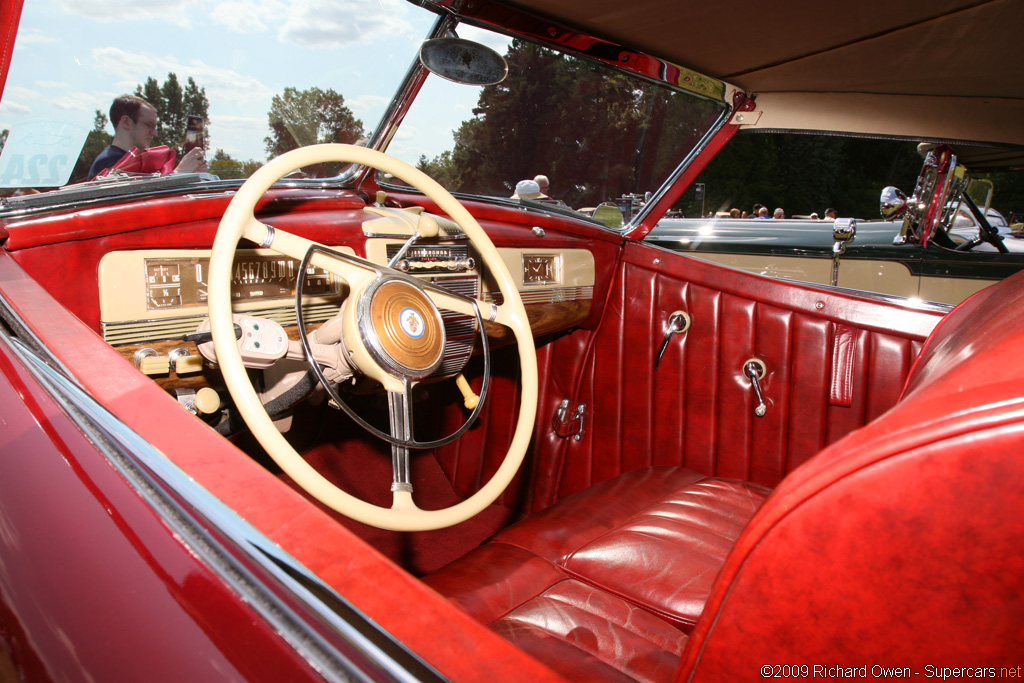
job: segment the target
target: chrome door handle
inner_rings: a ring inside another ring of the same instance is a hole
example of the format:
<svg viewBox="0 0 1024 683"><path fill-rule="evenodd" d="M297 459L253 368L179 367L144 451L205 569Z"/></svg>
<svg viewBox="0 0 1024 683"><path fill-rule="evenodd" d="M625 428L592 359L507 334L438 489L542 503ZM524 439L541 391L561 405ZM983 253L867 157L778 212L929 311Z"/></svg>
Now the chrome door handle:
<svg viewBox="0 0 1024 683"><path fill-rule="evenodd" d="M663 355L672 336L687 331L690 325L690 318L688 314L682 311L675 311L670 315L667 323L665 335L655 359L654 365L654 369L657 370Z"/></svg>
<svg viewBox="0 0 1024 683"><path fill-rule="evenodd" d="M754 412L757 417L762 417L766 414L767 409L760 384L760 380L764 378L766 374L766 367L762 360L751 358L744 363L743 369L744 375L750 379L758 404L755 408Z"/></svg>

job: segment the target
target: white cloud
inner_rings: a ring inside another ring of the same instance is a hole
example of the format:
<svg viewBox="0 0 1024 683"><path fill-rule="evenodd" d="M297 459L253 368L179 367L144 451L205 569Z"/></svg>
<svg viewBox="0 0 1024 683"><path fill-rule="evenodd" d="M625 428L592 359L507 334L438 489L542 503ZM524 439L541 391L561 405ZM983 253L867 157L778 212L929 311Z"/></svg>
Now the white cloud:
<svg viewBox="0 0 1024 683"><path fill-rule="evenodd" d="M32 112L31 108L26 105L23 105L5 96L2 102L0 102L0 115L30 116ZM11 124L4 124L2 128L9 128Z"/></svg>
<svg viewBox="0 0 1024 683"><path fill-rule="evenodd" d="M57 0L62 12L79 15L103 22L146 19L157 19L183 27L188 27L193 17L199 15L203 0L160 0L160 2L140 2L136 0Z"/></svg>
<svg viewBox="0 0 1024 683"><path fill-rule="evenodd" d="M246 34L266 31L268 26L279 25L288 14L288 5L278 0L227 0L218 4L210 13L210 17L213 22L226 27L229 31Z"/></svg>
<svg viewBox="0 0 1024 683"><path fill-rule="evenodd" d="M390 102L392 98L376 95L362 95L352 98L346 98L345 104L358 116L362 116L371 111L382 111Z"/></svg>
<svg viewBox="0 0 1024 683"><path fill-rule="evenodd" d="M19 30L16 40L16 47L25 45L53 43L58 42L58 38L54 36L45 33L39 29L28 29L26 30Z"/></svg>
<svg viewBox="0 0 1024 683"><path fill-rule="evenodd" d="M29 88L13 86L9 86L4 90L2 102L0 100L0 114L9 115L24 116L31 115L33 111L32 107L22 103L37 101L40 96L38 92Z"/></svg>
<svg viewBox="0 0 1024 683"><path fill-rule="evenodd" d="M143 53L133 53L115 47L93 49L92 56L95 67L107 71L120 79L119 84L122 88L132 89L154 73L159 74L175 73L182 84L191 76L200 87L204 87L211 102L238 103L264 99L268 101L274 92L255 77L241 74L234 70L211 66L199 60L184 63L172 57L156 57Z"/></svg>
<svg viewBox="0 0 1024 683"><path fill-rule="evenodd" d="M50 100L54 108L65 111L87 111L91 112L97 109L97 102L101 103L100 110L109 105L108 100L112 98L104 98L98 99L96 93L78 92L68 92Z"/></svg>
<svg viewBox="0 0 1024 683"><path fill-rule="evenodd" d="M214 23L225 27L231 32L247 34L259 33L278 26L278 38L282 41L315 48L334 48L363 43L409 31L410 27L403 17L407 10L405 3L398 0L337 0L329 5L303 0L222 0L211 10L209 17Z"/></svg>
<svg viewBox="0 0 1024 683"><path fill-rule="evenodd" d="M410 32L411 26L404 18L407 10L406 5L395 0L340 0L327 6L301 1L292 4L286 21L278 33L280 40L314 48L335 48L368 43L395 35Z"/></svg>

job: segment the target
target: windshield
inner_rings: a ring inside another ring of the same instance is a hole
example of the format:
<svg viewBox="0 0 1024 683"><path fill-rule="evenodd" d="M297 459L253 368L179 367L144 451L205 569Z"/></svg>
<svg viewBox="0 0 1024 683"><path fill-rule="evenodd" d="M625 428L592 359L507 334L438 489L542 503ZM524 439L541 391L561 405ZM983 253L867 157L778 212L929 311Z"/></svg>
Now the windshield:
<svg viewBox="0 0 1024 683"><path fill-rule="evenodd" d="M601 203L618 203L658 190L725 109L722 104L612 68L599 61L565 54L521 39L508 39L481 31L460 29L460 33L497 47L508 63L508 76L503 82L478 89L467 98L455 88L464 88L431 76L410 110L396 145L396 154L419 166L452 191L499 197L558 201L569 207L591 211ZM431 131L421 138L419 131Z"/></svg>
<svg viewBox="0 0 1024 683"><path fill-rule="evenodd" d="M323 142L372 144L424 170L453 192L550 202L561 207L592 212L601 204L628 205L659 189L723 113L721 92L707 98L611 67L607 62L561 53L551 48L463 24L456 26L459 37L484 43L505 57L510 70L504 82L483 87L458 84L429 74L404 117L389 105L416 61L423 39L438 22L435 13L399 0L346 0L328 5L285 1L233 0L132 5L78 0L26 0L0 113L0 186L20 192L45 192L63 185L91 180L104 152L116 163L128 150L166 146L168 157L153 153L121 170L153 173L200 170L205 180L246 178L268 159L299 146ZM293 179L337 177L343 170L339 163L305 169ZM135 114L113 107L125 95L146 101ZM204 154L203 168L181 167L194 146ZM384 115L401 124L386 135L374 135Z"/></svg>

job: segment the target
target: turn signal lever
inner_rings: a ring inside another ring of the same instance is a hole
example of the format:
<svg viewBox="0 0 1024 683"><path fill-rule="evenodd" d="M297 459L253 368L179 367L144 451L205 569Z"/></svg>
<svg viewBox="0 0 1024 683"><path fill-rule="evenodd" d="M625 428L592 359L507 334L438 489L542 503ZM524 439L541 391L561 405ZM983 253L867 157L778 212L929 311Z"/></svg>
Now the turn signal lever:
<svg viewBox="0 0 1024 683"><path fill-rule="evenodd" d="M181 339L186 342L193 342L197 344L213 341L212 332L208 329L207 329L183 335ZM240 340L242 333L242 327L236 323L234 326L235 338Z"/></svg>
<svg viewBox="0 0 1024 683"><path fill-rule="evenodd" d="M456 384L463 396L465 407L469 410L475 409L479 402L479 396L471 388L468 382L460 372L455 378Z"/></svg>

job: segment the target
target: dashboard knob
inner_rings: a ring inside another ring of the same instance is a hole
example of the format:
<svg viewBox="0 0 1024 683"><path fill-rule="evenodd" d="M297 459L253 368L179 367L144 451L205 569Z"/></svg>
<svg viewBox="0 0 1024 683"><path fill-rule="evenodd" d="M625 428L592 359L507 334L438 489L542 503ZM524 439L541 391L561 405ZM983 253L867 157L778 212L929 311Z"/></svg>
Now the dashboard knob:
<svg viewBox="0 0 1024 683"><path fill-rule="evenodd" d="M203 387L196 392L194 403L195 408L199 413L208 415L216 412L220 407L221 403L219 395L215 390L209 387Z"/></svg>

